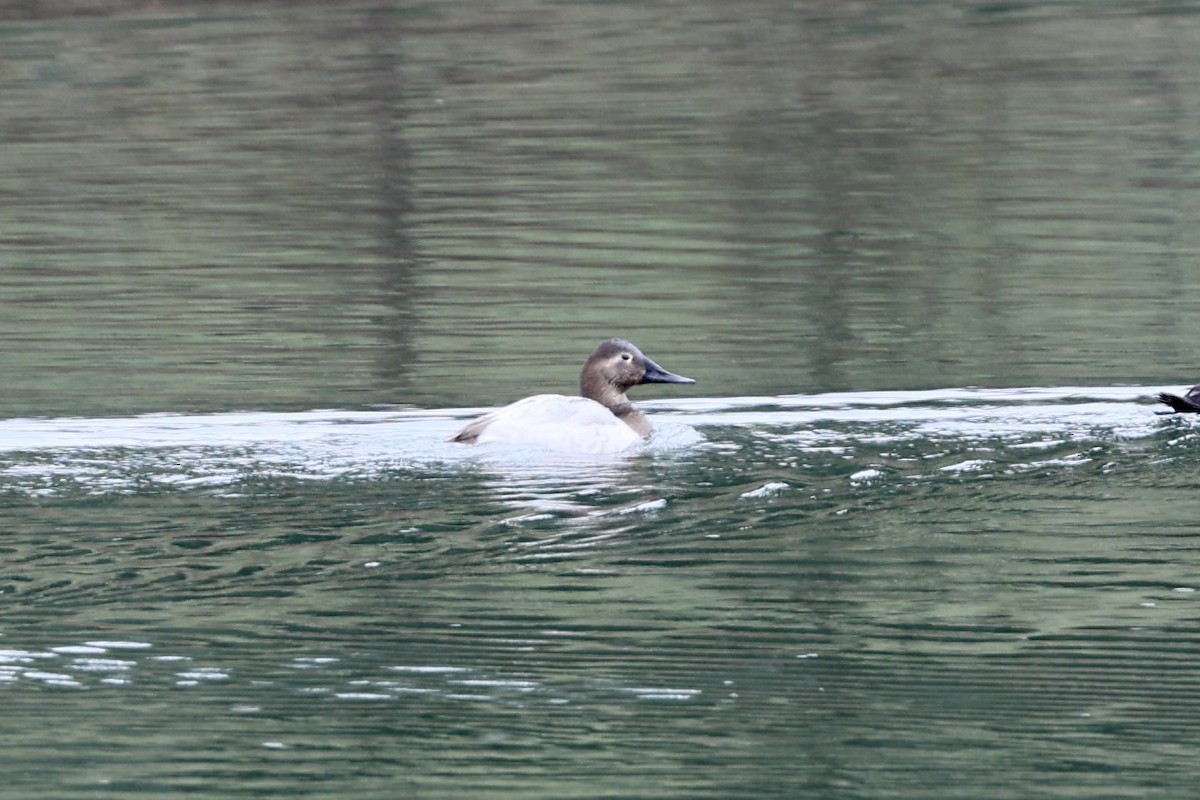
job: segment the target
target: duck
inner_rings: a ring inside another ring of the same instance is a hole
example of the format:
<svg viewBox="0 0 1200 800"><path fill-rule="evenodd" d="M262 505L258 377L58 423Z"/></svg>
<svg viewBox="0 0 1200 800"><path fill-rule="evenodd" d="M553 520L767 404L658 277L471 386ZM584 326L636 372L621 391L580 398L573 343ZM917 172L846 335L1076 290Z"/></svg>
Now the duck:
<svg viewBox="0 0 1200 800"><path fill-rule="evenodd" d="M1182 396L1164 392L1157 395L1158 401L1171 407L1175 412L1184 413L1200 413L1200 384L1192 387Z"/></svg>
<svg viewBox="0 0 1200 800"><path fill-rule="evenodd" d="M647 417L628 399L626 392L634 386L653 383L674 384L694 384L695 380L667 371L625 338L613 338L602 341L583 364L579 379L579 396L544 394L530 396L473 420L456 433L449 441L469 445L500 443L588 453L610 453L625 450L651 437L652 427Z"/></svg>

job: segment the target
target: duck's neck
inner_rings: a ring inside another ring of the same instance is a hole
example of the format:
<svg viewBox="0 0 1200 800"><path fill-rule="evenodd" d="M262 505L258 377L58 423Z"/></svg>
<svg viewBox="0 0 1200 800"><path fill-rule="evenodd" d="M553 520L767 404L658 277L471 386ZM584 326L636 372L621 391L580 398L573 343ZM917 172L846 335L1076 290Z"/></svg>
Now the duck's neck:
<svg viewBox="0 0 1200 800"><path fill-rule="evenodd" d="M614 409L613 413L622 421L626 423L630 428L642 438L648 438L651 434L651 426L646 416L638 409L630 403L626 405L626 410L623 412Z"/></svg>
<svg viewBox="0 0 1200 800"><path fill-rule="evenodd" d="M647 418L627 397L624 393L605 380L583 374L580 381L580 395L599 403L604 406L642 438L649 438L652 428Z"/></svg>

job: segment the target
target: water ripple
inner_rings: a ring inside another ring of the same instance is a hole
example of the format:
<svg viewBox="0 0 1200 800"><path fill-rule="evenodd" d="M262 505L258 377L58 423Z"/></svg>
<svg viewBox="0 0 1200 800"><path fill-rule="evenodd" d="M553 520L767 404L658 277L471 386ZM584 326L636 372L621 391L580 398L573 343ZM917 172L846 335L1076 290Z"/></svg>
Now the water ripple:
<svg viewBox="0 0 1200 800"><path fill-rule="evenodd" d="M474 468L498 476L496 492L516 505L550 513L573 508L572 491L562 491L574 474L577 487L596 487L622 480L630 457L581 458L549 454L461 448L444 441L462 419L480 409L451 409L436 411L318 411L287 414L245 413L192 416L159 414L127 418L12 419L0 421L0 473L4 490L38 497L75 492L98 494L197 489L235 492L248 481L287 480L388 479L406 470L439 471ZM749 445L740 431L762 440L785 466L816 457L828 463L874 456L876 461L849 472L853 483L887 479L891 473L925 472L921 463L939 462L933 472L986 474L1086 463L1089 446L1152 437L1168 426L1180 434L1171 441L1184 442L1194 435L1183 422L1161 418L1140 402L1154 391L1151 387L1065 387L995 390L973 389L650 402L661 431L646 454L678 458L698 448L746 456ZM1024 450L1062 453L1052 458L1017 460L1010 454ZM686 433L696 428L704 431L703 439Z"/></svg>

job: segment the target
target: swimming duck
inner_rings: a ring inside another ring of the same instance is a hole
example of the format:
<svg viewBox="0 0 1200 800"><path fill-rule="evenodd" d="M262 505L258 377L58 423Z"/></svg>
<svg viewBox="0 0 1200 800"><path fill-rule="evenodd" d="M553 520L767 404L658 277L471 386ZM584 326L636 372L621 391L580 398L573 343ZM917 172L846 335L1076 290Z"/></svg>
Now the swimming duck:
<svg viewBox="0 0 1200 800"><path fill-rule="evenodd" d="M1200 384L1189 389L1183 397L1169 393L1158 393L1157 398L1160 402L1170 406L1175 412L1188 413L1200 413Z"/></svg>
<svg viewBox="0 0 1200 800"><path fill-rule="evenodd" d="M610 339L601 343L582 366L579 382L580 397L546 394L528 397L476 419L460 430L450 441L468 444L501 442L577 452L617 452L649 437L651 426L647 417L628 400L626 391L636 385L650 383L694 384L694 380L667 371L642 353L636 346L624 339Z"/></svg>

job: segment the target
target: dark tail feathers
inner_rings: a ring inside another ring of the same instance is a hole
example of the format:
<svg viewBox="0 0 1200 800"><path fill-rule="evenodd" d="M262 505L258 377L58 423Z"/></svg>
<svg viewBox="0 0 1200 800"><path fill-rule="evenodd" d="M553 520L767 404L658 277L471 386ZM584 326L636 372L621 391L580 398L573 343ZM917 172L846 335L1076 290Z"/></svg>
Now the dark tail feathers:
<svg viewBox="0 0 1200 800"><path fill-rule="evenodd" d="M1186 413L1200 413L1200 406L1192 401L1180 396L1168 393L1159 393L1156 398L1161 402L1171 407L1175 412Z"/></svg>

